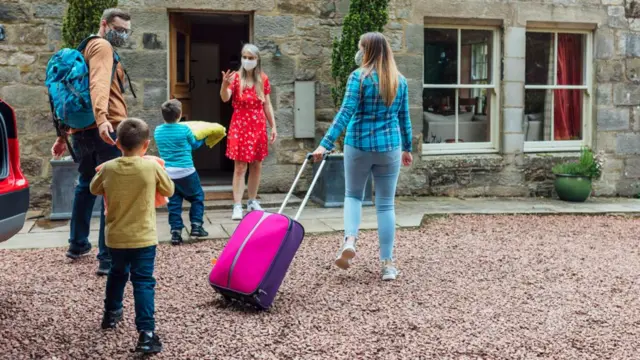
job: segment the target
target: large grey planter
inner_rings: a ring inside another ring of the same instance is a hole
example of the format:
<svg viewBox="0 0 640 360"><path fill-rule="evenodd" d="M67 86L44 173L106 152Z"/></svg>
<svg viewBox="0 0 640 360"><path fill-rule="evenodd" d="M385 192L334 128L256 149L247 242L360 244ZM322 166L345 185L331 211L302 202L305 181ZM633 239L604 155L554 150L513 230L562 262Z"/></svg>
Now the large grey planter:
<svg viewBox="0 0 640 360"><path fill-rule="evenodd" d="M51 185L52 203L50 218L52 220L67 220L71 218L76 185L78 180L78 164L74 163L72 159L68 158L64 158L60 160L50 160L52 171L52 181ZM100 217L101 205L103 200L102 196L98 196L95 200L92 217Z"/></svg>
<svg viewBox="0 0 640 360"><path fill-rule="evenodd" d="M345 191L344 160L342 154L332 154L327 157L327 161L310 197L311 200L323 207L330 208L342 207L344 204ZM372 177L370 176L365 188L365 195L363 201L363 206L373 206L373 188ZM313 167L313 174L315 175L321 162L316 162Z"/></svg>

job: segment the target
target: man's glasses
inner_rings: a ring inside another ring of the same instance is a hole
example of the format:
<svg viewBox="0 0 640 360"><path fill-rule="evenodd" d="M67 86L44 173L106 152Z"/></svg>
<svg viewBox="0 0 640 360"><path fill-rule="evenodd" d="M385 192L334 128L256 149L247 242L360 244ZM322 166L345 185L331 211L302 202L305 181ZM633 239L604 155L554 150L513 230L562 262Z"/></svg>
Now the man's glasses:
<svg viewBox="0 0 640 360"><path fill-rule="evenodd" d="M117 26L113 27L109 26L110 29L115 31L119 33L125 34L130 37L133 31L130 29L125 28Z"/></svg>

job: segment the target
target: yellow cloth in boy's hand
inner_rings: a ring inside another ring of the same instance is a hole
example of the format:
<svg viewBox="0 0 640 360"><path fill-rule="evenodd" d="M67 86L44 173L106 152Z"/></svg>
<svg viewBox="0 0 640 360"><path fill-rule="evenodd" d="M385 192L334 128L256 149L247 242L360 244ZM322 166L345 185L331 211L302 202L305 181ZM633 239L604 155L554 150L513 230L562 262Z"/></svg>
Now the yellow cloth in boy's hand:
<svg viewBox="0 0 640 360"><path fill-rule="evenodd" d="M186 121L180 123L189 127L193 133L196 140L200 140L205 139L205 144L211 148L221 141L226 135L226 131L225 127L217 123L208 122L202 121Z"/></svg>

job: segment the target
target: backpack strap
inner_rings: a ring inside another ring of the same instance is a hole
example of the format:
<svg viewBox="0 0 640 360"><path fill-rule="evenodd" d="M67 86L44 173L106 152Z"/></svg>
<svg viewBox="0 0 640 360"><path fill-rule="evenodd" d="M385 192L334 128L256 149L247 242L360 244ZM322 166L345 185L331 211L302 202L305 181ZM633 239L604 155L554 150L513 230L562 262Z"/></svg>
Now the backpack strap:
<svg viewBox="0 0 640 360"><path fill-rule="evenodd" d="M113 54L113 66L112 71L111 82L113 82L113 78L116 77L122 93L125 93L125 89L120 78L116 76L116 72L118 63L122 63L119 55L112 46ZM102 38L100 35L93 34L83 40L77 48L79 52L83 53L89 41L98 38ZM134 97L137 98L134 89L127 71L123 68L124 72L128 82L130 86L131 91ZM86 67L89 67L88 62Z"/></svg>

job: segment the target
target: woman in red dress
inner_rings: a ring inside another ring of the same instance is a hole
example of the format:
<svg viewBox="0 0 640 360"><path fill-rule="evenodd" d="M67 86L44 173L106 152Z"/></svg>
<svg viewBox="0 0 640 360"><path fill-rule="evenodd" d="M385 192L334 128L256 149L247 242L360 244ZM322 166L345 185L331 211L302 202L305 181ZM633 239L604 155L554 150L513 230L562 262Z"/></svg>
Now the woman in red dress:
<svg viewBox="0 0 640 360"><path fill-rule="evenodd" d="M234 162L233 189L233 198L234 202L232 216L232 220L241 220L243 216L242 198L244 191L246 170L249 169L247 211L262 209L256 198L260 181L262 162L267 156L269 142L273 144L277 136L273 109L269 95L271 91L268 76L262 71L259 50L255 45L245 44L242 50L241 68L237 71L222 72L223 80L220 94L223 102L227 102L232 98L232 105L234 110L227 136L227 147L226 156ZM267 121L271 129L269 139L267 135Z"/></svg>

